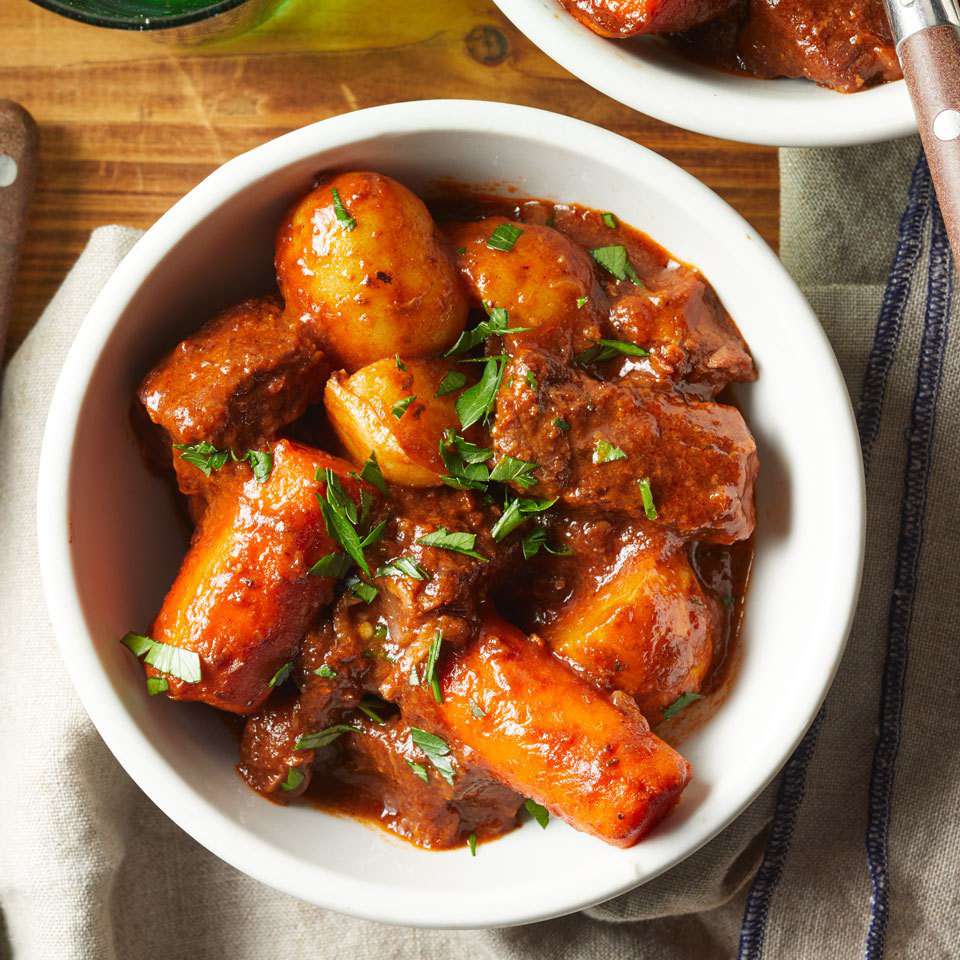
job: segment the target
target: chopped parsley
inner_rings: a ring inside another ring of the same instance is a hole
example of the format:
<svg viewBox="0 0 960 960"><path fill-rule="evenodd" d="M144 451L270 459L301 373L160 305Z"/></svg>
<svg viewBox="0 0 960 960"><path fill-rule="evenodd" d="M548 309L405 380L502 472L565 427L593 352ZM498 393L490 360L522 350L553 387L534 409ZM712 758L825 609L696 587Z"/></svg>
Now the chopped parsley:
<svg viewBox="0 0 960 960"><path fill-rule="evenodd" d="M345 586L352 594L368 604L372 603L379 594L379 589L363 580L358 576L354 575L349 578L345 581Z"/></svg>
<svg viewBox="0 0 960 960"><path fill-rule="evenodd" d="M446 485L459 489L485 489L491 473L485 463L493 457L493 451L467 441L450 428L443 434L439 443L440 456L449 474L441 478Z"/></svg>
<svg viewBox="0 0 960 960"><path fill-rule="evenodd" d="M364 555L364 548L377 541L382 535L386 525L384 520L362 538L358 529L358 518L356 505L345 492L339 477L329 468L325 468L323 475L325 486L325 496L316 495L329 534L361 569L366 575L370 576L370 570ZM333 576L336 553L324 557L311 568L311 573L321 563L320 575Z"/></svg>
<svg viewBox="0 0 960 960"><path fill-rule="evenodd" d="M629 342L616 340L602 339L597 341L594 345L578 354L574 357L574 361L583 366L608 360L618 355L624 355L642 357L649 356L649 350Z"/></svg>
<svg viewBox="0 0 960 960"><path fill-rule="evenodd" d="M629 280L639 287L643 285L630 261L625 246L617 244L593 249L589 251L596 262L619 281Z"/></svg>
<svg viewBox="0 0 960 960"><path fill-rule="evenodd" d="M315 562L310 568L308 573L317 576L326 576L339 579L346 575L352 567L354 561L344 553L340 552L325 555Z"/></svg>
<svg viewBox="0 0 960 960"><path fill-rule="evenodd" d="M524 803L524 808L533 819L540 825L542 829L546 829L550 818L548 810L543 806L531 799L526 799Z"/></svg>
<svg viewBox="0 0 960 960"><path fill-rule="evenodd" d="M269 681L269 688L275 688L285 682L292 672L294 665L293 661L291 660L281 665Z"/></svg>
<svg viewBox="0 0 960 960"><path fill-rule="evenodd" d="M429 783L429 776L425 767L421 764L407 759L406 761L412 772L416 776L425 783Z"/></svg>
<svg viewBox="0 0 960 960"><path fill-rule="evenodd" d="M407 371L407 366L401 358L399 354L395 354L395 364L397 368L402 371Z"/></svg>
<svg viewBox="0 0 960 960"><path fill-rule="evenodd" d="M501 541L523 523L531 515L546 511L556 503L556 498L507 498L503 512L491 529L491 534L496 541Z"/></svg>
<svg viewBox="0 0 960 960"><path fill-rule="evenodd" d="M335 186L332 191L333 204L336 218L343 226L344 230L351 231L357 226L356 221L347 211L341 199L338 189Z"/></svg>
<svg viewBox="0 0 960 960"><path fill-rule="evenodd" d="M443 639L441 630L437 629L430 645L423 675L423 683L429 686L437 703L444 703L436 668Z"/></svg>
<svg viewBox="0 0 960 960"><path fill-rule="evenodd" d="M264 482L269 478L273 465L273 455L268 451L248 450L242 457L229 448L221 450L205 440L191 444L174 444L174 448L180 451L181 458L201 470L208 478L214 470L220 470L229 459L238 462L248 462L252 469L254 477L258 482Z"/></svg>
<svg viewBox="0 0 960 960"><path fill-rule="evenodd" d="M588 302L589 298L588 296L579 296L576 301L576 306L578 310L582 309Z"/></svg>
<svg viewBox="0 0 960 960"><path fill-rule="evenodd" d="M446 373L438 386L435 397L443 397L460 389L466 384L467 380L466 376L460 371L451 370Z"/></svg>
<svg viewBox="0 0 960 960"><path fill-rule="evenodd" d="M476 833L471 833L467 838L467 845L470 851L472 857L476 857L477 853L477 845L478 841Z"/></svg>
<svg viewBox="0 0 960 960"><path fill-rule="evenodd" d="M378 463L375 452L372 450L370 454L359 473L351 473L350 475L371 484L385 496L388 494L388 489L387 484Z"/></svg>
<svg viewBox="0 0 960 960"><path fill-rule="evenodd" d="M449 531L443 526L433 532L418 539L417 543L423 545L451 551L475 558L484 562L489 562L487 558L475 550L476 534L462 531Z"/></svg>
<svg viewBox="0 0 960 960"><path fill-rule="evenodd" d="M694 692L688 692L682 694L672 703L665 708L663 712L663 719L668 720L683 710L692 703L703 698L701 694Z"/></svg>
<svg viewBox="0 0 960 960"><path fill-rule="evenodd" d="M426 570L413 558L405 556L399 556L392 559L377 569L375 577L390 577L394 578L407 577L417 580L425 580L430 579L432 575Z"/></svg>
<svg viewBox="0 0 960 960"><path fill-rule="evenodd" d="M364 698L356 707L373 722L380 726L386 723L375 708L380 704L370 699Z"/></svg>
<svg viewBox="0 0 960 960"><path fill-rule="evenodd" d="M340 736L347 733L361 732L358 727L348 724L336 724L314 733L300 734L295 742L295 750L302 750L320 749L331 744Z"/></svg>
<svg viewBox="0 0 960 960"><path fill-rule="evenodd" d="M627 459L627 454L622 449L603 438L598 438L596 442L592 458L593 464L600 464Z"/></svg>
<svg viewBox="0 0 960 960"><path fill-rule="evenodd" d="M325 679L332 679L337 677L337 672L328 665L327 664L323 664L314 671L315 675Z"/></svg>
<svg viewBox="0 0 960 960"><path fill-rule="evenodd" d="M511 223L501 223L496 227L487 241L487 248L505 252L510 252L519 238L523 234L523 229Z"/></svg>
<svg viewBox="0 0 960 960"><path fill-rule="evenodd" d="M649 478L641 478L638 482L645 515L648 520L656 520L658 515L653 496Z"/></svg>
<svg viewBox="0 0 960 960"><path fill-rule="evenodd" d="M393 404L391 412L396 419L401 419L412 403L417 399L415 395L410 395L400 400Z"/></svg>
<svg viewBox="0 0 960 960"><path fill-rule="evenodd" d="M527 370L525 376L525 380L528 386L536 392L539 388L539 384L536 376L531 370Z"/></svg>
<svg viewBox="0 0 960 960"><path fill-rule="evenodd" d="M496 465L490 473L489 480L505 483L513 482L525 489L529 489L537 484L537 480L533 475L538 468L536 463L519 459L506 454Z"/></svg>
<svg viewBox="0 0 960 960"><path fill-rule="evenodd" d="M524 332L530 329L529 327L509 327L509 313L505 308L495 307L488 303L483 303L488 315L487 319L479 322L474 327L463 331L455 343L443 356L446 357L457 356L467 353L482 343L490 336L501 336L506 334Z"/></svg>
<svg viewBox="0 0 960 960"><path fill-rule="evenodd" d="M306 776L296 767L289 767L286 778L281 784L281 788L286 792L290 792L297 789L301 784Z"/></svg>
<svg viewBox="0 0 960 960"><path fill-rule="evenodd" d="M501 357L491 357L486 360L480 380L461 394L456 401L456 408L462 427L466 429L478 421L487 419L492 412L505 370L505 359Z"/></svg>
<svg viewBox="0 0 960 960"><path fill-rule="evenodd" d="M618 227L618 221L615 215L611 212L604 212L601 216L602 221L609 229L616 230Z"/></svg>
<svg viewBox="0 0 960 960"><path fill-rule="evenodd" d="M551 547L547 540L546 532L542 527L538 527L522 538L521 545L524 559L529 559L538 554L541 548L554 555L561 556L569 556L574 552L567 546Z"/></svg>
<svg viewBox="0 0 960 960"><path fill-rule="evenodd" d="M138 657L143 657L144 662L154 667L158 672L166 674L187 683L198 683L201 679L201 661L197 652L150 638L146 636L128 632L120 641Z"/></svg>
<svg viewBox="0 0 960 960"><path fill-rule="evenodd" d="M566 420L557 416L553 421L554 426L556 426L560 431L568 432L571 428L570 423Z"/></svg>
<svg viewBox="0 0 960 960"><path fill-rule="evenodd" d="M147 677L146 684L148 695L155 696L169 691L169 681L164 677L154 677Z"/></svg>
<svg viewBox="0 0 960 960"><path fill-rule="evenodd" d="M452 786L454 778L453 761L448 746L445 741L435 735L416 727L410 727L411 737L414 744L422 750L438 773Z"/></svg>

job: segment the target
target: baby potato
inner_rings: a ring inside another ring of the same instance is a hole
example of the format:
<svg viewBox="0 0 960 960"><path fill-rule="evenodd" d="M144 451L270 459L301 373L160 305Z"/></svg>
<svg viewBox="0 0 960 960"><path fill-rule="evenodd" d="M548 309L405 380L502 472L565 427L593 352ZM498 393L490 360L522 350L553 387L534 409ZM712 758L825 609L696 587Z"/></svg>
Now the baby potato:
<svg viewBox="0 0 960 960"><path fill-rule="evenodd" d="M456 340L465 325L468 310L464 291L441 243L437 229L424 203L403 185L383 175L369 172L350 172L333 176L315 188L294 206L279 229L276 245L277 279L288 310L312 320L332 361L352 372L374 361L397 354L411 358L440 354Z"/></svg>
<svg viewBox="0 0 960 960"><path fill-rule="evenodd" d="M720 625L716 601L705 594L682 549L663 550L655 547L636 551L599 590L572 597L557 620L538 631L556 654L606 689L619 689L634 697L641 711L653 723L658 722L664 709L684 693L700 691L713 662L714 639Z"/></svg>
<svg viewBox="0 0 960 960"><path fill-rule="evenodd" d="M491 216L477 222L452 224L444 228L451 247L456 250L457 266L476 302L507 309L511 327L524 326L534 330L506 337L509 351L513 349L517 338L549 344L556 350L558 343L557 332L572 332L575 349L584 349L603 336L597 303L602 297L596 283L593 263L586 252L557 230L536 224L518 223L499 216ZM498 228L505 225L521 231L510 250L492 249L488 242Z"/></svg>
<svg viewBox="0 0 960 960"><path fill-rule="evenodd" d="M444 360L409 360L383 359L367 365L350 376L334 373L327 382L324 401L331 424L353 460L362 464L374 451L385 480L406 486L426 487L442 484L441 475L446 472L439 454L439 443L444 430L460 428L455 402L463 387L442 396L437 396L442 380L456 366Z"/></svg>

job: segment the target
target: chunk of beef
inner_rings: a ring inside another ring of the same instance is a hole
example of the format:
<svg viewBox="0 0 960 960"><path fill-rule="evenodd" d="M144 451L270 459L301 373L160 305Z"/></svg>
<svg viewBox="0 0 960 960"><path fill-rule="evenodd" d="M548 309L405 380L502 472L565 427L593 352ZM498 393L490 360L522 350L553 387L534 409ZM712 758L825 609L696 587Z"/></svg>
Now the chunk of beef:
<svg viewBox="0 0 960 960"><path fill-rule="evenodd" d="M711 286L695 271L685 270L663 271L656 287L642 288L620 298L612 306L609 320L617 338L640 345L649 351L649 358L627 357L623 362L624 374L631 379L681 387L704 396L713 396L729 383L751 381L756 378L756 371L745 342Z"/></svg>
<svg viewBox="0 0 960 960"><path fill-rule="evenodd" d="M726 543L747 538L754 528L754 483L758 467L755 443L737 409L716 403L689 401L663 391L637 389L625 383L606 383L561 365L539 351L527 349L515 355L499 394L492 434L497 453L537 463L537 484L530 493L559 499L567 508L633 518L665 528L684 538ZM648 480L656 516L644 500L646 485L641 480Z"/></svg>
<svg viewBox="0 0 960 960"><path fill-rule="evenodd" d="M309 326L284 313L280 300L274 297L246 300L211 319L196 333L179 343L145 378L137 394L151 420L165 430L171 444L190 444L206 441L219 448L234 448L240 453L274 438L280 429L300 417L309 405L320 401L329 366ZM174 454L173 461L182 491L189 494L204 489L205 475Z"/></svg>
<svg viewBox="0 0 960 960"><path fill-rule="evenodd" d="M379 811L380 822L393 832L425 848L449 848L463 843L468 835L475 833L480 840L501 834L514 827L523 798L493 779L469 759L467 752L452 744L450 758L456 772L451 785L438 771L424 752L413 742L409 728L402 718L394 717L381 724L367 718L357 723L358 732L338 739L339 756L337 762L318 772L318 776L334 780L363 799L372 810Z"/></svg>

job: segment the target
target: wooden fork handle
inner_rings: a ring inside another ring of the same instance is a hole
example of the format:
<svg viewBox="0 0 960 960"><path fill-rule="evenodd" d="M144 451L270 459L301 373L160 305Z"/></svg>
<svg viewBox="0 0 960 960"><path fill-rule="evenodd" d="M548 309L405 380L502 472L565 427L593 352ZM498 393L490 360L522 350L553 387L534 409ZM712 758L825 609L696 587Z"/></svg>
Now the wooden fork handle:
<svg viewBox="0 0 960 960"><path fill-rule="evenodd" d="M36 125L28 112L18 104L8 100L0 100L0 357L2 352L10 315L13 287L20 245L24 235L27 209L35 177L38 141Z"/></svg>
<svg viewBox="0 0 960 960"><path fill-rule="evenodd" d="M954 0L886 0L886 6L905 79L913 104L923 145L956 263L960 266L960 25L960 18Z"/></svg>

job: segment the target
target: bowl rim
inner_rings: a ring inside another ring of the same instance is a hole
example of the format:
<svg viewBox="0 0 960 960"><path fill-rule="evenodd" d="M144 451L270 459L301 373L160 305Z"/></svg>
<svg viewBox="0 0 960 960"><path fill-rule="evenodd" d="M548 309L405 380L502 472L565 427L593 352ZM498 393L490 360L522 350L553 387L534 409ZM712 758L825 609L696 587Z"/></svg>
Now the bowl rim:
<svg viewBox="0 0 960 960"><path fill-rule="evenodd" d="M916 119L904 80L894 81L852 94L845 94L816 86L807 80L765 80L729 73L686 61L690 69L680 73L664 70L660 65L639 57L628 57L618 46L625 42L599 36L566 12L557 0L494 0L501 12L539 49L576 77L620 103L662 121L701 134L740 142L782 147L845 146L893 139L916 133ZM788 107L781 97L774 99L760 94L775 83L783 93L801 93L801 99L792 98Z"/></svg>
<svg viewBox="0 0 960 960"><path fill-rule="evenodd" d="M578 120L534 108L485 101L433 100L384 105L330 118L275 138L225 163L180 200L139 239L96 298L69 351L54 392L43 437L38 484L38 540L43 588L62 658L80 700L110 751L149 798L190 836L232 866L267 885L314 904L365 919L404 925L440 928L480 928L528 923L567 914L612 898L650 880L687 858L732 822L772 780L797 746L826 696L843 653L859 594L865 530L865 494L858 436L843 378L829 342L803 295L759 235L716 194L680 168L646 148L610 132ZM84 615L71 557L70 482L77 428L90 381L109 335L144 278L154 270L178 240L228 200L264 176L316 154L377 135L495 131L527 139L533 129L545 148L573 143L629 168L642 154L645 165L684 193L689 202L709 208L723 226L745 233L761 268L777 274L797 316L805 314L812 348L821 355L818 389L835 391L846 413L842 453L835 465L853 480L846 522L847 563L828 624L836 645L824 653L822 676L794 733L782 742L775 762L769 758L726 815L707 825L698 819L691 826L692 840L649 870L629 861L604 887L568 893L562 901L545 895L527 904L493 889L472 897L419 896L416 890L389 888L373 880L348 876L318 864L307 864L243 829L181 779L161 775L167 761L131 719L100 663Z"/></svg>
<svg viewBox="0 0 960 960"><path fill-rule="evenodd" d="M30 0L36 5L64 17L89 25L103 28L144 32L176 28L201 22L232 10L244 4L250 0L208 0L206 6L195 10L178 13L165 13L161 11L155 14L113 14L93 12L82 10L67 0Z"/></svg>

